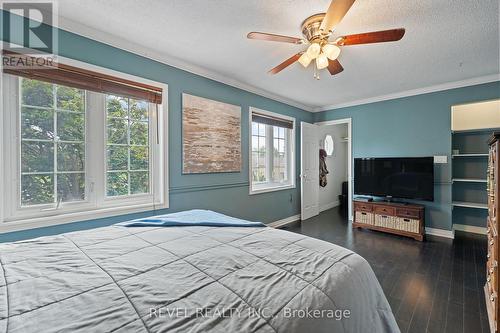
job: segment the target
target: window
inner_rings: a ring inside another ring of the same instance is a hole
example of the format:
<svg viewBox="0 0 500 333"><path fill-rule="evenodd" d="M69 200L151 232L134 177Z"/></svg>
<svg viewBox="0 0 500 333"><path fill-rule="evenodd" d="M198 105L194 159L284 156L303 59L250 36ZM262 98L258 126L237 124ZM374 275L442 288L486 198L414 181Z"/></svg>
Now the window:
<svg viewBox="0 0 500 333"><path fill-rule="evenodd" d="M85 200L85 91L29 79L22 79L20 84L21 90L20 112L21 126L20 130L21 166L20 175L21 181L20 196L20 206L28 206L61 202Z"/></svg>
<svg viewBox="0 0 500 333"><path fill-rule="evenodd" d="M166 115L161 114L161 106L144 99L81 89L61 84L12 75L3 75L4 112L2 122L0 155L5 161L1 175L3 198L0 222L47 220L48 225L86 219L85 213L89 212L89 218L123 213L148 209L167 207L166 168L166 135Z"/></svg>
<svg viewBox="0 0 500 333"><path fill-rule="evenodd" d="M273 132L273 170L273 174L272 178L274 182L282 183L287 182L288 178L287 165L287 157L286 146L288 141L288 137L285 133L288 129L281 127L276 126L272 126Z"/></svg>
<svg viewBox="0 0 500 333"><path fill-rule="evenodd" d="M112 95L107 95L106 101L107 123L107 171L106 192L108 197L145 193L149 193L149 167L150 163L149 158L149 144L148 131L149 125L148 102Z"/></svg>
<svg viewBox="0 0 500 333"><path fill-rule="evenodd" d="M267 129L267 125L254 122L252 122L252 183L263 183L268 180L267 169L268 169L267 165L267 141L266 137Z"/></svg>
<svg viewBox="0 0 500 333"><path fill-rule="evenodd" d="M257 109L251 108L250 113L251 130L250 139L251 154L250 161L250 194L254 194L259 193L291 188L295 187L294 174L294 166L295 162L294 149L294 119L289 117L284 116Z"/></svg>

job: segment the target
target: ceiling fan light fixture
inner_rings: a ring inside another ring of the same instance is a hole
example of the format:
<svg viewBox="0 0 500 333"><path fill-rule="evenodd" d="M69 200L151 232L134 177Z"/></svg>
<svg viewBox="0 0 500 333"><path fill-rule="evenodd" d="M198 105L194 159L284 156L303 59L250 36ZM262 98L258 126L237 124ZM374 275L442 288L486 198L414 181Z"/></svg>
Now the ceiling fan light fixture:
<svg viewBox="0 0 500 333"><path fill-rule="evenodd" d="M326 56L327 58L331 60L336 60L340 54L341 50L338 46L331 44L326 44L322 47L322 51Z"/></svg>
<svg viewBox="0 0 500 333"><path fill-rule="evenodd" d="M306 69L312 60L312 58L306 53L308 52L304 52L297 61Z"/></svg>
<svg viewBox="0 0 500 333"><path fill-rule="evenodd" d="M313 69L315 78L319 79L320 70L327 69L331 76L341 73L344 69L338 60L343 48L352 45L358 45L378 43L393 42L401 40L405 34L405 29L401 28L375 31L341 36L332 36L335 29L345 16L356 0L329 0L330 4L326 13L320 13L314 14L308 17L302 22L301 27L303 38L293 37L262 32L250 32L246 38L268 41L297 44L305 44L304 48L269 71L270 74L276 74L298 61L306 69L314 59Z"/></svg>
<svg viewBox="0 0 500 333"><path fill-rule="evenodd" d="M306 52L308 56L312 59L313 59L317 58L321 51L321 46L317 43L312 43L308 48Z"/></svg>
<svg viewBox="0 0 500 333"><path fill-rule="evenodd" d="M320 70L328 67L328 60L327 56L323 53L321 53L316 59L316 65L319 70L320 68Z"/></svg>

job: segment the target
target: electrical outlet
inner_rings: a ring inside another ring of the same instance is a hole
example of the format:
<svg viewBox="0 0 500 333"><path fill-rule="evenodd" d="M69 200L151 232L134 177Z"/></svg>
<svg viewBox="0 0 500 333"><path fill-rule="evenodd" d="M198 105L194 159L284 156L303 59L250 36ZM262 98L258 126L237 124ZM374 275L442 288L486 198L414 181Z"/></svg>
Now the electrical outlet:
<svg viewBox="0 0 500 333"><path fill-rule="evenodd" d="M445 155L441 156L434 156L434 163L437 164L446 164L447 162L447 156Z"/></svg>

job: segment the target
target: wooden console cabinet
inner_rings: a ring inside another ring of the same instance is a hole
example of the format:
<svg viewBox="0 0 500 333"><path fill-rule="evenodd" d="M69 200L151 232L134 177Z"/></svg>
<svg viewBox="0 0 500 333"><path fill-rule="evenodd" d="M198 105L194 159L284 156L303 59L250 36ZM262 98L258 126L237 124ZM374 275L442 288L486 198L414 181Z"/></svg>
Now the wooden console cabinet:
<svg viewBox="0 0 500 333"><path fill-rule="evenodd" d="M498 269L499 252L498 239L500 203L500 188L499 183L500 177L499 162L500 148L500 131L494 134L489 142L489 156L487 174L488 217L487 220L487 232L488 242L486 270L486 282L484 289L486 300L486 305L491 332L498 332L499 304L498 298L499 286L499 278Z"/></svg>
<svg viewBox="0 0 500 333"><path fill-rule="evenodd" d="M423 241L424 235L424 228L425 210L424 206L418 205L400 203L382 202L374 202L358 201L354 200L353 204L354 210L354 217L353 228L362 228L375 230L414 238L419 241Z"/></svg>

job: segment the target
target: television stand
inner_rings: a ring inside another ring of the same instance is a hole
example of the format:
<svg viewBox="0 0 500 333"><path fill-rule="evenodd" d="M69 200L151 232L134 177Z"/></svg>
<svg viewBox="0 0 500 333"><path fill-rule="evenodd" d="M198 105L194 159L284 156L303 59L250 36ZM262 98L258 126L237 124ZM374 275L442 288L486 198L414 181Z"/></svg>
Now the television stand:
<svg viewBox="0 0 500 333"><path fill-rule="evenodd" d="M355 200L357 201L364 202L371 202L375 200L371 197L357 196Z"/></svg>
<svg viewBox="0 0 500 333"><path fill-rule="evenodd" d="M362 228L385 232L413 238L419 241L423 241L424 237L425 215L425 207L421 205L417 205L404 203L388 202L382 202L378 201L370 202L353 200L354 216L353 228Z"/></svg>
<svg viewBox="0 0 500 333"><path fill-rule="evenodd" d="M393 204L406 205L410 205L410 203L398 201L393 199L394 198L382 198L378 199L374 199L373 202L376 203L382 203ZM357 201L357 198L355 198L355 201Z"/></svg>

